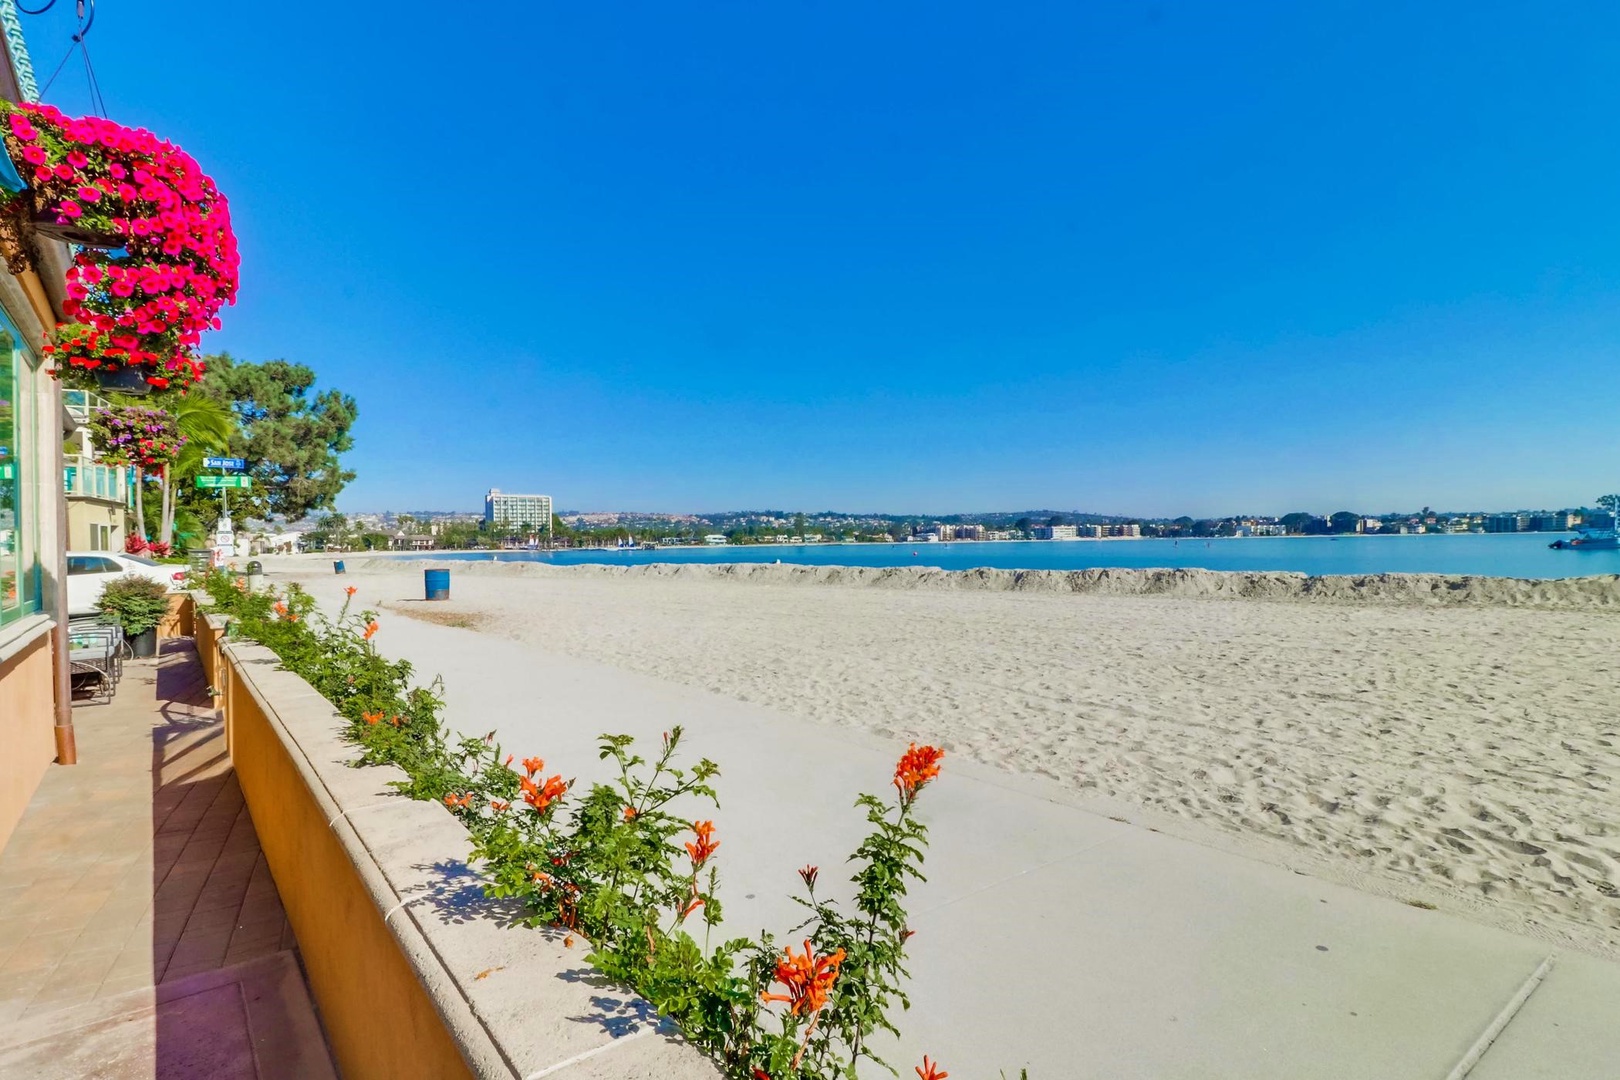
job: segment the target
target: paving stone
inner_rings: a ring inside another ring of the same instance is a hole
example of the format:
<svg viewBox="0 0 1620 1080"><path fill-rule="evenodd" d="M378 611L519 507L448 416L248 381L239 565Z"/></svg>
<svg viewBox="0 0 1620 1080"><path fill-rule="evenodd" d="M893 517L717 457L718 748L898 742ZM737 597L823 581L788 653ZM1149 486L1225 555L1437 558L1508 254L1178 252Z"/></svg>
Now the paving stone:
<svg viewBox="0 0 1620 1080"><path fill-rule="evenodd" d="M112 704L75 710L79 765L49 770L0 857L0 1076L75 1077L81 1076L332 1077L331 1066L293 953L297 948L225 751L222 727L207 696L194 653L188 643L164 649L161 684L182 696L158 701L157 662L131 662ZM266 1047L259 1028L274 1033L275 1047Z"/></svg>

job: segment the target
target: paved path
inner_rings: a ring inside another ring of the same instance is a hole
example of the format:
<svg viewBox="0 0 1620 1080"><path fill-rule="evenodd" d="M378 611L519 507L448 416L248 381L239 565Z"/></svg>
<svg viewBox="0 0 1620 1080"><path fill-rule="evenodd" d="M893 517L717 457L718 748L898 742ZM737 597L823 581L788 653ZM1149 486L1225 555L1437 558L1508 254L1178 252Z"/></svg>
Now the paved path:
<svg viewBox="0 0 1620 1080"><path fill-rule="evenodd" d="M295 957L293 938L225 752L223 734L190 642L170 641L161 661L129 662L112 704L84 704L74 710L80 764L50 769L0 856L0 1077L328 1077L333 1074Z"/></svg>
<svg viewBox="0 0 1620 1080"><path fill-rule="evenodd" d="M1032 1080L1226 1077L1450 1080L1463 1076L1500 1080L1613 1078L1620 1058L1620 966L1579 955L1550 956L1542 943L1173 838L1065 803L1050 788L949 758L944 776L925 798L932 839L925 883L913 892L913 1010L898 1020L905 1040L893 1059L906 1075L925 1050L964 1080L1029 1068ZM832 881L863 830L851 802L857 791L884 791L900 748L776 711L559 655L504 638L384 614L378 646L446 679L449 718L465 733L497 732L508 750L547 758L548 768L589 779L598 775L595 735L623 731L651 741L675 723L687 726L692 750L721 763L719 830L727 929L788 931L798 919L785 898L805 862L818 863ZM420 597L419 573L313 579L318 597L333 603L342 584L358 584L365 606Z"/></svg>

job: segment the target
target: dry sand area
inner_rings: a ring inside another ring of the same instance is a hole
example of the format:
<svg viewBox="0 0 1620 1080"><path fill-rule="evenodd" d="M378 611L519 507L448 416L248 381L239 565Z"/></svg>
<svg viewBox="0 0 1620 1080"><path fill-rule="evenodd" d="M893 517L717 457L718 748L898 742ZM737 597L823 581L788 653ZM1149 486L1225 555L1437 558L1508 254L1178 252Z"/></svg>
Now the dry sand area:
<svg viewBox="0 0 1620 1080"><path fill-rule="evenodd" d="M926 739L993 766L1046 778L1074 795L1145 808L1144 822L1191 819L1237 848L1403 898L1437 905L1613 957L1620 948L1620 588L1613 579L1580 583L1464 583L1436 577L1312 585L1292 576L1110 571L1079 579L776 567L598 568L453 563L453 601L432 611L473 616L480 630L895 739ZM400 596L420 595L420 563L400 577Z"/></svg>

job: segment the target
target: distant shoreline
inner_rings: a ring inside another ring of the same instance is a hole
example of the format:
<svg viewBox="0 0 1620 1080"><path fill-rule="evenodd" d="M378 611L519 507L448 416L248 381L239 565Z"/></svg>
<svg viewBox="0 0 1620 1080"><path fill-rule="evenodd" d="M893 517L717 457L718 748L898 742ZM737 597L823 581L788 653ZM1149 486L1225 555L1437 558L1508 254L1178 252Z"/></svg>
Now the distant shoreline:
<svg viewBox="0 0 1620 1080"><path fill-rule="evenodd" d="M1285 571L1227 571L1181 568L1094 568L1067 570L944 569L912 566L872 567L753 562L727 563L556 564L534 561L464 560L451 569L474 576L566 577L603 576L648 579L723 581L775 585L1122 596L1159 596L1204 599L1350 603L1364 602L1453 606L1476 605L1524 607L1553 611L1620 611L1620 575L1543 579L1414 573L1312 575ZM368 556L353 560L352 570L366 574L398 572L406 564L442 561L421 553L414 556Z"/></svg>

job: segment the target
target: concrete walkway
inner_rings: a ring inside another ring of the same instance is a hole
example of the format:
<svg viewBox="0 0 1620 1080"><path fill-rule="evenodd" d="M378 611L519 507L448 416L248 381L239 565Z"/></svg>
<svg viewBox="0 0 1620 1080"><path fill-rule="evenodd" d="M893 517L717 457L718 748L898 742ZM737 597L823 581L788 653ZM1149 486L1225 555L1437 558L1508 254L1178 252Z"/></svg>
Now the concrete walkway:
<svg viewBox="0 0 1620 1080"><path fill-rule="evenodd" d="M948 756L944 776L925 798L932 839L924 883L913 892L912 1011L897 1018L905 1039L891 1059L907 1076L925 1051L963 1080L1029 1071L1032 1080L1083 1078L1296 1078L1591 1080L1614 1077L1620 1057L1620 966L1579 955L1554 956L1539 942L1174 838L1066 803L1050 789ZM601 776L594 745L599 732L625 732L656 744L660 731L685 724L692 753L719 761L722 808L716 812L728 931L748 934L764 926L785 937L799 919L786 897L804 863L820 864L824 884L844 878L843 861L864 830L851 802L858 791L885 792L900 748L779 712L548 652L524 643L385 613L376 643L386 654L411 660L424 677L445 676L449 719L467 734L496 731L508 751L545 757L548 768L585 781ZM341 585L356 584L365 607L420 597L419 573L313 578L316 596L335 605Z"/></svg>
<svg viewBox="0 0 1620 1080"><path fill-rule="evenodd" d="M85 704L74 709L80 764L50 769L0 856L0 1077L331 1077L331 1065L295 957L295 944L225 752L223 735L190 641L167 641L161 661L132 661L111 704Z"/></svg>

